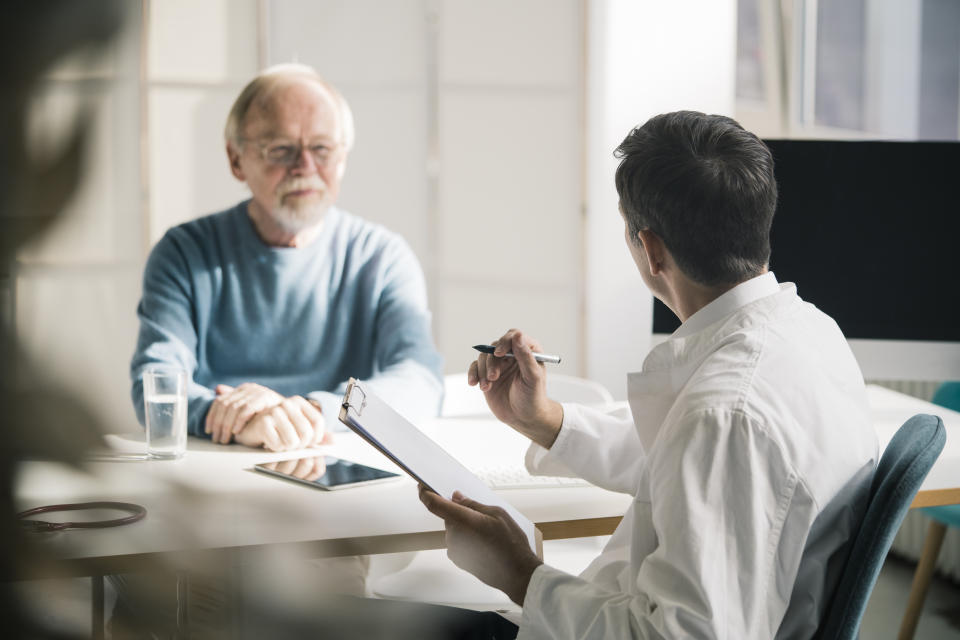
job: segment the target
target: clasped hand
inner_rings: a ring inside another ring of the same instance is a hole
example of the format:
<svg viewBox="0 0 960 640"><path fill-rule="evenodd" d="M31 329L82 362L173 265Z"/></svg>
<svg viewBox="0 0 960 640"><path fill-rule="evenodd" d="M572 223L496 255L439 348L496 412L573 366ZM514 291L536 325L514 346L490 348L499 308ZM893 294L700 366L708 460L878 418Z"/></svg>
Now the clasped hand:
<svg viewBox="0 0 960 640"><path fill-rule="evenodd" d="M304 448L329 441L322 413L308 400L300 396L285 397L273 390L255 383L245 383L236 387L217 385L216 389L217 395L206 416L205 431L210 434L213 442L226 444L233 440L240 444L276 451Z"/></svg>

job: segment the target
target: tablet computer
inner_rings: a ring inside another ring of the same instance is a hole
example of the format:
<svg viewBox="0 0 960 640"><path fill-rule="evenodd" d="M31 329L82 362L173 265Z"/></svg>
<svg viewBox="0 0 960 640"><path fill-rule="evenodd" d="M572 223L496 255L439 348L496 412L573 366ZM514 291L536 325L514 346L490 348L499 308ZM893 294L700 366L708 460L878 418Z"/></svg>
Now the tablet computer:
<svg viewBox="0 0 960 640"><path fill-rule="evenodd" d="M313 456L309 457L268 462L257 464L254 468L258 471L325 490L336 490L367 485L394 480L400 478L399 474L354 462L330 456Z"/></svg>

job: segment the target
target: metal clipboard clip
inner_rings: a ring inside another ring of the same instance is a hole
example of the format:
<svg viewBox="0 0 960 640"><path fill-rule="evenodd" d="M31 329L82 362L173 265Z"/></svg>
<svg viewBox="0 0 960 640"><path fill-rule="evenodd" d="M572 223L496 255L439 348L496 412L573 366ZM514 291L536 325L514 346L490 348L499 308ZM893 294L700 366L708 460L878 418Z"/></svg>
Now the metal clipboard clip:
<svg viewBox="0 0 960 640"><path fill-rule="evenodd" d="M366 406L366 395L356 379L350 378L342 405L345 409L352 410L357 416L361 416Z"/></svg>

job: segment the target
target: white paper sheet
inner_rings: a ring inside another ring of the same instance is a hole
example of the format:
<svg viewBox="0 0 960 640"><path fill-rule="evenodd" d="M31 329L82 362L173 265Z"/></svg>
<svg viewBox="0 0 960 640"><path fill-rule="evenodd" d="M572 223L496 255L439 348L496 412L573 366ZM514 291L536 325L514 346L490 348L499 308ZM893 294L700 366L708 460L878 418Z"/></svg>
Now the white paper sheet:
<svg viewBox="0 0 960 640"><path fill-rule="evenodd" d="M501 507L512 517L526 534L532 550L539 554L534 524L491 489L479 478L420 430L386 403L364 388L362 383L351 378L340 413L340 421L356 432L413 477L443 497L450 499L454 491L459 491L465 496L480 503Z"/></svg>

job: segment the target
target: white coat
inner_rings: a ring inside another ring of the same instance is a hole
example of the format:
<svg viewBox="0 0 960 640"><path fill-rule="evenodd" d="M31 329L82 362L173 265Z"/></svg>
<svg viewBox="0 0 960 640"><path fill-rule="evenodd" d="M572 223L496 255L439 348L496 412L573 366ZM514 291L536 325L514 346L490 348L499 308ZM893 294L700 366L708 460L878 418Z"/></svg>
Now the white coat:
<svg viewBox="0 0 960 640"><path fill-rule="evenodd" d="M862 375L836 323L799 297L793 284L779 285L771 272L736 286L690 317L668 340L652 349L641 371L627 377L632 421L574 405L564 405L564 424L550 451L533 444L526 456L531 473L578 475L602 487L636 496L601 555L578 578L543 564L534 572L526 593L518 639L609 638L808 638L814 634L838 577L839 563L862 516L877 457L878 443L869 418Z"/></svg>

